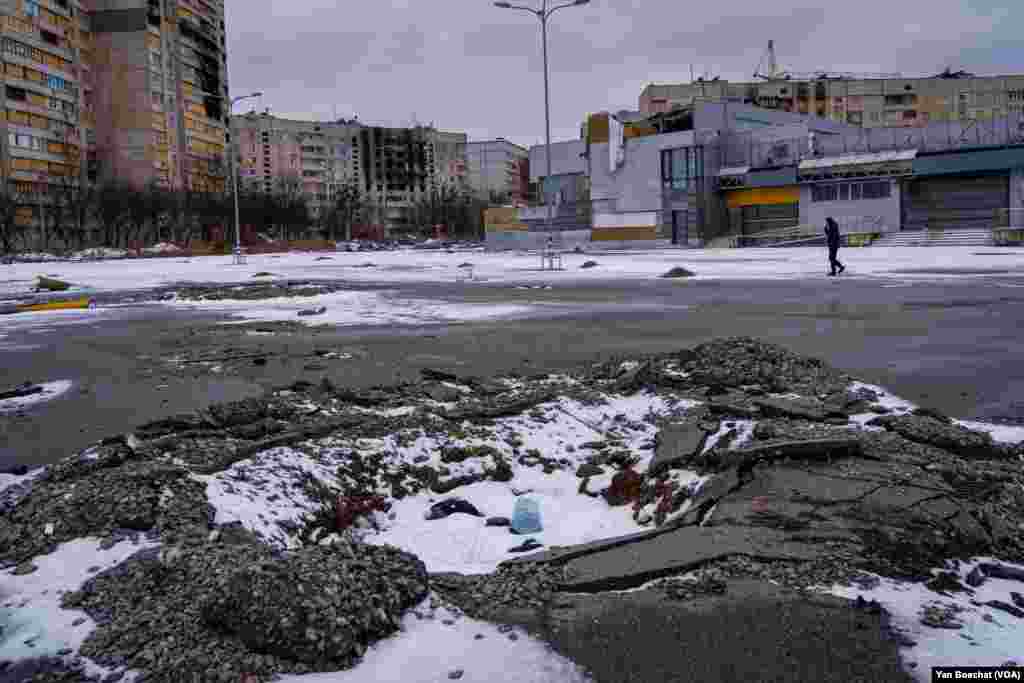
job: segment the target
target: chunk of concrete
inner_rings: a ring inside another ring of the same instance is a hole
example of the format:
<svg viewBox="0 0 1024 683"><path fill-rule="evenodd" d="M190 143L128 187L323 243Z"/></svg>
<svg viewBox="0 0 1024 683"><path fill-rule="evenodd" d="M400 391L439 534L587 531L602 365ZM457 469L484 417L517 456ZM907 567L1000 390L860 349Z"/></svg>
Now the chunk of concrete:
<svg viewBox="0 0 1024 683"><path fill-rule="evenodd" d="M766 417L779 417L817 421L824 421L829 414L824 407L808 400L792 400L766 397L754 399L754 403Z"/></svg>
<svg viewBox="0 0 1024 683"><path fill-rule="evenodd" d="M680 466L685 464L700 453L707 437L707 432L695 423L674 423L663 428L657 433L655 454L649 466L649 473L655 474L662 470Z"/></svg>
<svg viewBox="0 0 1024 683"><path fill-rule="evenodd" d="M814 560L825 556L828 551L820 545L794 542L782 533L767 529L752 529L741 527L685 527L638 542L630 543L569 561L566 566L568 578L563 581L560 590L572 592L590 592L633 588L656 578L682 573L715 560L737 555L744 555L767 559L792 560Z"/></svg>

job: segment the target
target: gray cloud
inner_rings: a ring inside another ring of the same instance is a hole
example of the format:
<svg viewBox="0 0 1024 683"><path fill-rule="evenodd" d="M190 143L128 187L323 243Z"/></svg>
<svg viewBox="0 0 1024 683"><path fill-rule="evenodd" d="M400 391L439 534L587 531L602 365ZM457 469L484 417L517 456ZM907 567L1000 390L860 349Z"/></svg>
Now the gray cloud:
<svg viewBox="0 0 1024 683"><path fill-rule="evenodd" d="M527 13L496 9L487 0L400 0L356 6L331 0L246 0L228 4L229 65L232 91L263 90L263 104L277 113L321 117L358 115L366 122L407 125L412 117L479 138L502 136L524 144L538 143L543 137L542 69L539 22ZM1012 27L1024 21L1024 6L991 0L862 0L852 3L811 3L806 0L735 0L731 3L681 3L677 0L593 0L588 6L563 9L554 15L549 26L553 134L557 140L576 136L583 117L592 110L634 108L646 83L688 81L690 68L731 79L750 79L769 38L775 39L781 63L794 70L859 70L931 74L947 65L983 73L1003 73L1020 62Z"/></svg>

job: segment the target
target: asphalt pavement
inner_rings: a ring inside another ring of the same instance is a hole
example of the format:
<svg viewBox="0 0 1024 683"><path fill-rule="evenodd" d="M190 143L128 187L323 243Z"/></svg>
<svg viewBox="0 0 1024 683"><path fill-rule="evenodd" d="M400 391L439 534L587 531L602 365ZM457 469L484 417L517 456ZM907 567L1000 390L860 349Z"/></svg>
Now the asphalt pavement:
<svg viewBox="0 0 1024 683"><path fill-rule="evenodd" d="M190 412L209 403L242 398L301 379L362 387L418 378L420 368L433 367L479 376L516 370L525 374L560 370L612 356L671 351L724 335L756 336L820 358L864 380L883 385L904 398L957 417L1024 424L1024 342L1021 338L1024 280L1009 278L921 283L855 279L749 282L660 281L564 287L553 273L550 290L491 284L394 286L402 297L443 299L456 303L523 303L537 306L531 318L445 325L312 329L258 324L224 326L225 317L153 305L122 308L117 316L91 324L62 326L47 330L11 330L0 349L0 388L28 381L74 380L74 387L60 398L18 413L0 415L0 466L51 463L98 440L160 417ZM845 601L792 595L761 582L731 587L727 598L677 605L647 592L563 597L547 619L531 628L560 652L587 668L599 683L729 681L908 681L883 615L855 611ZM246 360L224 363L220 374L207 365L169 366L166 358L185 353Z"/></svg>
<svg viewBox="0 0 1024 683"><path fill-rule="evenodd" d="M820 358L868 382L883 385L904 398L959 418L1024 423L1023 281L979 279L905 285L889 281L826 279L794 282L656 281L605 285L565 286L552 274L552 289L520 289L510 285L402 285L393 288L402 297L444 299L452 302L535 304L533 318L410 327L390 326L287 330L261 335L245 334L255 326L224 326L225 317L155 305L121 308L117 316L86 325L67 325L45 330L13 330L0 348L0 387L62 379L73 379L76 385L62 397L21 412L0 415L0 466L51 463L100 439L162 416L191 412L209 403L243 398L302 379L363 387L417 378L421 367L439 367L477 376L514 370L529 373L564 369L611 356L671 351L720 336L753 335ZM267 354L267 364L235 363L219 374L199 365L175 372L160 361L185 349L209 349L211 355ZM309 363L317 350L338 350L352 357Z"/></svg>

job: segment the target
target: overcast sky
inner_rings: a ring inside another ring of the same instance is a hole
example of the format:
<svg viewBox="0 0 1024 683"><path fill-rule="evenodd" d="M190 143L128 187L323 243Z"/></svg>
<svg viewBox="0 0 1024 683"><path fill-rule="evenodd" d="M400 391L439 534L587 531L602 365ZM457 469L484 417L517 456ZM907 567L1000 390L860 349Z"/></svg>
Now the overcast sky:
<svg viewBox="0 0 1024 683"><path fill-rule="evenodd" d="M817 70L899 72L909 75L933 75L947 66L984 75L1024 73L1024 53L1018 29L1024 24L1024 4L1018 0L773 0L690 3L679 0L592 0L589 5L558 10L548 26L553 141L574 138L587 112L638 108L638 97L645 84L689 81L691 63L698 74L748 81L772 37L781 66L797 71ZM463 131L473 140L503 137L526 146L544 141L543 80L539 20L526 12L500 9L483 0L227 0L229 79L232 97L259 89L265 96L256 105L282 117L331 119L356 115L367 124L407 126L414 120L446 130ZM247 112L251 105L243 101L235 113Z"/></svg>

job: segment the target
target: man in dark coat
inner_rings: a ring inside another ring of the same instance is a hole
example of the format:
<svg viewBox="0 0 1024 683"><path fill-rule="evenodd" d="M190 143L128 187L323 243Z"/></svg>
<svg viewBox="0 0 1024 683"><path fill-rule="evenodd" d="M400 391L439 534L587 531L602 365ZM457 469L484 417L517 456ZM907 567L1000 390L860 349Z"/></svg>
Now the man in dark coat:
<svg viewBox="0 0 1024 683"><path fill-rule="evenodd" d="M829 262L831 270L829 276L835 276L845 271L845 266L837 260L837 256L841 240L838 223L831 217L827 217L826 221L825 236L826 234L829 257Z"/></svg>

